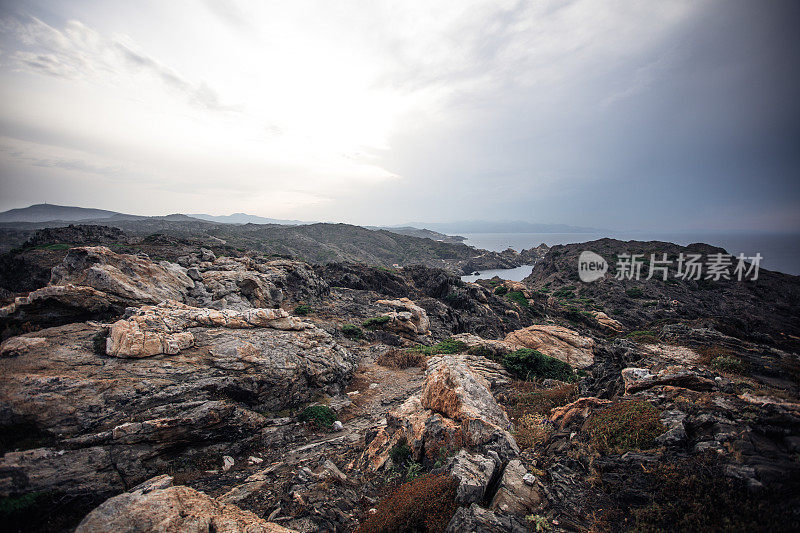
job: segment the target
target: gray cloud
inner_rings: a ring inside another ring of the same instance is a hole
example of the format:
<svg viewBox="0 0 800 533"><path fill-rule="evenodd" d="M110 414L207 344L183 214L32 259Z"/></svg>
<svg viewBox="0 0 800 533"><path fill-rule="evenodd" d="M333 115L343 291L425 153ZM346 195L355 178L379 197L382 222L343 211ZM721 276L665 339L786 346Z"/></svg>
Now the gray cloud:
<svg viewBox="0 0 800 533"><path fill-rule="evenodd" d="M204 82L192 83L170 68L144 53L133 50L130 45L115 38L108 38L76 20L69 20L63 32L34 17L10 15L6 17L0 27L6 36L6 40L24 45L26 49L11 50L9 59L13 67L47 76L68 79L81 79L96 81L99 75L114 77L126 74L149 74L177 93L181 94L194 106L213 111L241 111L240 105L223 105L215 91Z"/></svg>

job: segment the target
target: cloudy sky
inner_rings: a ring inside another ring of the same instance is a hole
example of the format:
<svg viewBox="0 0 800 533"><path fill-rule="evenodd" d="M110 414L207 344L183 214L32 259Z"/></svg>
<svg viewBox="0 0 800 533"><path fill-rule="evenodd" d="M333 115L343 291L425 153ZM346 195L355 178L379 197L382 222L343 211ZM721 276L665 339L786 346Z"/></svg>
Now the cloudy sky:
<svg viewBox="0 0 800 533"><path fill-rule="evenodd" d="M413 221L520 220L635 230L725 229L800 230L800 4L794 1L672 0L398 1L280 1L58 1L0 2L0 210L42 202L96 207L141 214L246 212L269 217L385 224Z"/></svg>

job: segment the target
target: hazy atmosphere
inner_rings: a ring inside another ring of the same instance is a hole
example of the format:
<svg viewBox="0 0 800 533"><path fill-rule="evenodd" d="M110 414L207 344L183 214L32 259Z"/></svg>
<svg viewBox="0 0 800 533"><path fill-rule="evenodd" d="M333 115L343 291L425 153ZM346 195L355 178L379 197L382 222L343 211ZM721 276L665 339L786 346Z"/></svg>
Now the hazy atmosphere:
<svg viewBox="0 0 800 533"><path fill-rule="evenodd" d="M721 230L794 231L800 229L800 140L799 12L797 2L639 1L435 2L109 2L3 1L0 16L0 210L44 202L143 214L244 212L268 217L375 224L474 219L558 223L624 230Z"/></svg>

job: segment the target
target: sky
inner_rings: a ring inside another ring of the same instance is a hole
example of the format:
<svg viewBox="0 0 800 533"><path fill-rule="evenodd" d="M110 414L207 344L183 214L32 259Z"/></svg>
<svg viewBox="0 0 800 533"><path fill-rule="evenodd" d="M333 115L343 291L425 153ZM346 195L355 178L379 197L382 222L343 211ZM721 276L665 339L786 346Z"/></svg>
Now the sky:
<svg viewBox="0 0 800 533"><path fill-rule="evenodd" d="M512 220L630 230L719 230L800 231L800 2L717 0L363 1L68 1L0 1L0 210L44 202L144 214L243 212L268 217L370 224L399 224L411 221Z"/></svg>

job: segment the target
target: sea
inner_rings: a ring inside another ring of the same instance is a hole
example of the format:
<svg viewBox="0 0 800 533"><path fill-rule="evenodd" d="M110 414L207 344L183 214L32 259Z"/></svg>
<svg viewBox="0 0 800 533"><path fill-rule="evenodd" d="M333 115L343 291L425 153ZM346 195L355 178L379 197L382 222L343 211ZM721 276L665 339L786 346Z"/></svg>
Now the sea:
<svg viewBox="0 0 800 533"><path fill-rule="evenodd" d="M659 241L671 242L682 246L700 242L724 248L727 252L736 255L743 253L749 257L760 253L762 258L760 267L793 275L800 275L800 234L749 233L718 233L714 232L702 233L614 232L616 233L474 233L460 234L466 238L465 244L486 250L501 251L510 248L518 251L537 246L542 243L548 245L582 243L607 237L620 240ZM531 273L532 266L524 266L512 269L482 271L477 275L462 276L462 280L467 281L490 278L496 275L504 279L520 281Z"/></svg>

